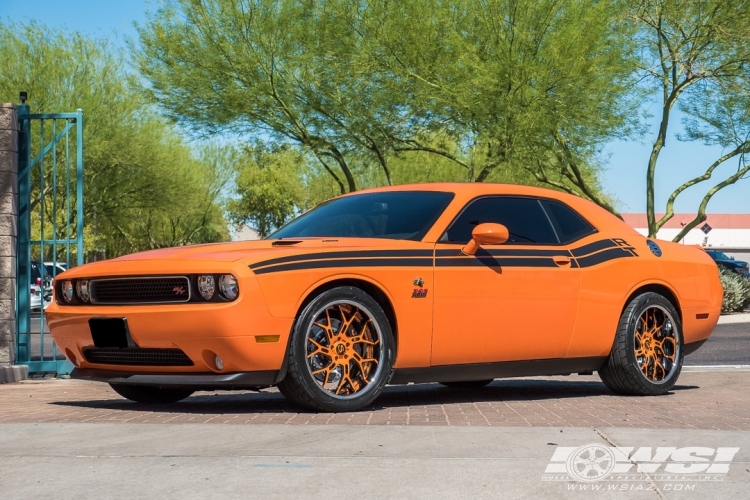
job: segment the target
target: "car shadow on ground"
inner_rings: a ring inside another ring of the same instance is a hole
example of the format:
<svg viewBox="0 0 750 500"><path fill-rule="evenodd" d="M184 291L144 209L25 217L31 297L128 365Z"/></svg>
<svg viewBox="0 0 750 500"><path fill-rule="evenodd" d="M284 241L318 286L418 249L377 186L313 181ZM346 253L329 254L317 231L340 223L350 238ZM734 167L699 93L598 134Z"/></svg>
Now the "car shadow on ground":
<svg viewBox="0 0 750 500"><path fill-rule="evenodd" d="M453 405L483 403L524 402L541 402L549 400L562 400L572 398L606 398L616 396L598 381L520 380L496 380L486 387L465 389L448 388L436 383L387 386L375 402L361 411L377 411L402 407L421 407L435 405ZM122 398L110 399L67 401L57 401L50 403L60 406L97 409L209 415L283 413L295 414L315 412L302 409L289 402L274 388L258 391L242 391L198 392L181 402L169 404L149 404L132 402ZM676 385L667 397L678 391L698 389L698 386Z"/></svg>

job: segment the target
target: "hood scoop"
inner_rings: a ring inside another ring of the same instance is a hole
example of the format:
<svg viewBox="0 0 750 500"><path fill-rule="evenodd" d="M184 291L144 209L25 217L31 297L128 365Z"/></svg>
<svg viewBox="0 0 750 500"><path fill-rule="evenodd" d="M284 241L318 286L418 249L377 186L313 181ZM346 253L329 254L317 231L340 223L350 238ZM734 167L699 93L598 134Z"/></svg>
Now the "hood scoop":
<svg viewBox="0 0 750 500"><path fill-rule="evenodd" d="M302 240L276 240L272 242L272 246L289 246L298 244L302 242Z"/></svg>

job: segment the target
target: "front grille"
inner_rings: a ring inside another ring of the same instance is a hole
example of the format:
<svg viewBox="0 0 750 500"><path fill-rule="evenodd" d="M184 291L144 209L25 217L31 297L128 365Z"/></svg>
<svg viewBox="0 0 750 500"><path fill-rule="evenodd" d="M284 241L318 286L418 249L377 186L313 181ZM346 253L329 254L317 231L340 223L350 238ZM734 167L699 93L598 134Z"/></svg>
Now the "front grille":
<svg viewBox="0 0 750 500"><path fill-rule="evenodd" d="M158 366L193 366L194 364L190 359L182 350L174 348L167 349L149 348L86 348L83 352L85 359L90 363L117 365Z"/></svg>
<svg viewBox="0 0 750 500"><path fill-rule="evenodd" d="M96 304L128 304L151 303L181 303L190 301L190 289L189 278L182 276L162 277L114 278L92 280L90 284L91 290L91 303Z"/></svg>

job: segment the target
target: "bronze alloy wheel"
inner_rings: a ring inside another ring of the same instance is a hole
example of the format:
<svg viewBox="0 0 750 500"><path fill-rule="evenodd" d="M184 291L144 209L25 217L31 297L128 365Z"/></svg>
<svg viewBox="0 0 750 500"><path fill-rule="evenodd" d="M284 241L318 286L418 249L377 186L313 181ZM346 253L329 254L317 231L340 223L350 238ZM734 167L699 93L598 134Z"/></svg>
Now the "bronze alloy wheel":
<svg viewBox="0 0 750 500"><path fill-rule="evenodd" d="M682 348L683 338L679 312L673 303L663 295L653 292L646 292L632 298L623 311L613 341L612 349L606 361L598 371L600 377L607 387L615 393L629 395L658 395L665 394L673 388L680 374L684 358Z"/></svg>
<svg viewBox="0 0 750 500"><path fill-rule="evenodd" d="M644 376L653 383L660 383L669 378L670 374L674 371L679 352L679 343L676 337L675 323L669 311L659 305L654 304L645 309L639 317L634 336L634 349L637 363Z"/></svg>
<svg viewBox="0 0 750 500"><path fill-rule="evenodd" d="M326 304L316 312L305 337L307 365L309 372L319 387L335 398L345 399L354 397L366 390L372 381L377 379L383 363L382 334L377 322L373 321L373 315L362 305L344 299Z"/></svg>
<svg viewBox="0 0 750 500"><path fill-rule="evenodd" d="M392 375L392 368L395 358L395 340L389 319L380 303L360 288L345 285L322 291L312 298L298 314L290 339L286 361L287 369L277 387L287 400L315 411L356 411L369 405L377 398Z"/></svg>

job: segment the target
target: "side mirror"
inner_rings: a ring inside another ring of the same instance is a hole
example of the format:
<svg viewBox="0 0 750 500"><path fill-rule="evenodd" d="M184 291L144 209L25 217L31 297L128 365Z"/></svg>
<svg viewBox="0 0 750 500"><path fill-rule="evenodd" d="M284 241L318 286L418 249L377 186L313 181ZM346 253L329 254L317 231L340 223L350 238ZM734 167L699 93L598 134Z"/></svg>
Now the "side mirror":
<svg viewBox="0 0 750 500"><path fill-rule="evenodd" d="M495 223L483 223L477 225L472 232L472 239L462 248L462 252L467 255L474 255L481 245L499 245L505 243L509 237L509 231L504 225Z"/></svg>
<svg viewBox="0 0 750 500"><path fill-rule="evenodd" d="M735 260L735 257L734 256L730 256L730 260Z"/></svg>

